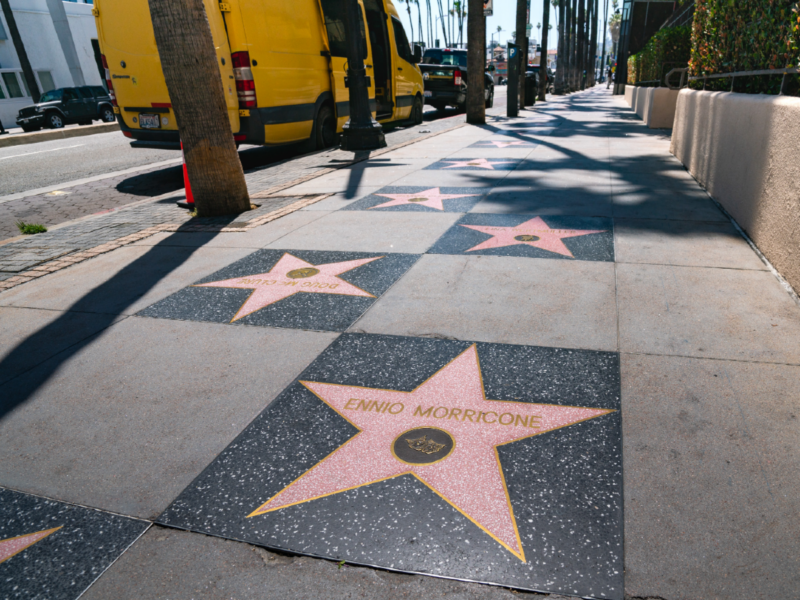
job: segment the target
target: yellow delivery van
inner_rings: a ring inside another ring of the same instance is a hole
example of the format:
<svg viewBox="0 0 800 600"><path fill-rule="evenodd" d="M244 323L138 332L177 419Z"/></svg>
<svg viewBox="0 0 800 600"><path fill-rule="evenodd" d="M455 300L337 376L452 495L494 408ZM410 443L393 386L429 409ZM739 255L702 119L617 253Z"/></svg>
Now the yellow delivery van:
<svg viewBox="0 0 800 600"><path fill-rule="evenodd" d="M311 139L317 148L332 146L349 116L349 91L345 86L346 42L344 34L345 6L343 0L228 0L224 2L204 0L218 59L231 128L237 143L277 145ZM158 54L147 0L94 0L94 10L107 83L124 136L147 142L178 142L178 132ZM359 0L362 21L362 42L370 84L369 93L374 117L381 123L411 119L421 123L423 106L423 81L418 65L421 58L419 46L412 51L392 0Z"/></svg>

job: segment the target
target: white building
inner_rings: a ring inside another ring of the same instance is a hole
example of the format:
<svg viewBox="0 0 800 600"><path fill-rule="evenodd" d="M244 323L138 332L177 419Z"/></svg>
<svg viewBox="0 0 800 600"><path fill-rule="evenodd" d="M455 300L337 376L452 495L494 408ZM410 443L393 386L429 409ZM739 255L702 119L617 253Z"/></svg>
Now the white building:
<svg viewBox="0 0 800 600"><path fill-rule="evenodd" d="M74 85L71 74L50 13L46 0L9 0L29 60L39 85L40 92ZM4 15L0 10L0 119L6 128L16 127L15 121L19 108L32 104L32 99L25 83L20 64ZM92 14L92 5L84 0L73 2L64 2L64 7L80 65L86 85L103 85L92 42L97 39L95 20Z"/></svg>

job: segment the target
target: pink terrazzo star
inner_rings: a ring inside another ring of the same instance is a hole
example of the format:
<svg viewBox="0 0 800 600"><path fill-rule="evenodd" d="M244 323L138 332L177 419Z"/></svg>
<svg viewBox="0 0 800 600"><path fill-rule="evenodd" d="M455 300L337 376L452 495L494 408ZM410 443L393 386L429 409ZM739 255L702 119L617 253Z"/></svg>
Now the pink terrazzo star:
<svg viewBox="0 0 800 600"><path fill-rule="evenodd" d="M491 144L498 148L505 148L513 146L519 146L530 143L529 142L523 141L504 142L502 141L487 141L488 144Z"/></svg>
<svg viewBox="0 0 800 600"><path fill-rule="evenodd" d="M469 167L486 169L490 170L494 170L494 165L509 164L514 161L498 161L490 162L483 158L453 162L455 163L443 169L448 169L462 167ZM454 161L446 161L450 163Z"/></svg>
<svg viewBox="0 0 800 600"><path fill-rule="evenodd" d="M607 414L612 410L490 400L485 397L476 348L474 344L413 391L405 392L303 381L304 386L360 430L354 437L253 512L251 517L406 474L412 474L524 562L525 558L496 447ZM452 439L449 450L412 431L421 428L436 429ZM408 463L394 451L395 443L412 447L408 452L429 464Z"/></svg>
<svg viewBox="0 0 800 600"><path fill-rule="evenodd" d="M11 538L0 540L0 564L11 558L15 555L45 538L61 528L60 526L55 528L41 531Z"/></svg>
<svg viewBox="0 0 800 600"><path fill-rule="evenodd" d="M286 253L281 258L269 272L202 284L193 287L214 287L252 289L252 293L238 311L231 322L236 321L282 299L301 292L344 295L374 298L371 294L336 276L383 257L378 257L318 265L312 264Z"/></svg>
<svg viewBox="0 0 800 600"><path fill-rule="evenodd" d="M414 204L444 211L443 200L450 199L476 196L465 194L442 194L439 187L426 190L422 192L407 194L377 194L375 195L391 198L392 201L371 207L371 208L378 208L410 204Z"/></svg>
<svg viewBox="0 0 800 600"><path fill-rule="evenodd" d="M571 252L560 239L604 232L606 230L586 230L552 229L538 216L514 227L505 227L466 225L461 226L478 231L493 237L466 251L474 251L523 244L574 258Z"/></svg>

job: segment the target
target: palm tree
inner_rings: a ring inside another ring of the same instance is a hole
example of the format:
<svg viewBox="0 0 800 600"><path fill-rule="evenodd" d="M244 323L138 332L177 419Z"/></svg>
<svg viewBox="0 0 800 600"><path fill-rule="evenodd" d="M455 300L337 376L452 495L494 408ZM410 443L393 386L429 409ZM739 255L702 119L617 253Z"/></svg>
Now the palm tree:
<svg viewBox="0 0 800 600"><path fill-rule="evenodd" d="M458 24L458 41L459 45L463 42L463 23L467 13L463 0L454 0L453 5L454 6L453 10L456 16Z"/></svg>
<svg viewBox="0 0 800 600"><path fill-rule="evenodd" d="M468 0L468 17L467 46L468 50L466 118L469 124L485 124L484 74L485 70L485 21L483 0Z"/></svg>
<svg viewBox="0 0 800 600"><path fill-rule="evenodd" d="M410 29L411 37L411 41L413 44L414 39L413 20L411 12L411 5L414 0L405 0L405 2L409 18ZM402 3L402 0L399 1Z"/></svg>
<svg viewBox="0 0 800 600"><path fill-rule="evenodd" d="M447 25L445 19L445 15L443 5L443 0L437 0L440 15L439 19L442 29L444 41L444 46L447 47L449 46L448 40L447 29Z"/></svg>
<svg viewBox="0 0 800 600"><path fill-rule="evenodd" d="M213 216L240 213L250 209L250 201L241 164L231 130L221 76L214 44L203 0L148 0L155 38L165 80L183 144L186 165L198 216Z"/></svg>
<svg viewBox="0 0 800 600"><path fill-rule="evenodd" d="M546 101L546 93L548 85L547 59L549 40L549 30L553 27L549 24L550 14L550 6L549 1L545 0L543 4L543 14L544 32L541 41L542 50L540 59L539 80L539 101Z"/></svg>

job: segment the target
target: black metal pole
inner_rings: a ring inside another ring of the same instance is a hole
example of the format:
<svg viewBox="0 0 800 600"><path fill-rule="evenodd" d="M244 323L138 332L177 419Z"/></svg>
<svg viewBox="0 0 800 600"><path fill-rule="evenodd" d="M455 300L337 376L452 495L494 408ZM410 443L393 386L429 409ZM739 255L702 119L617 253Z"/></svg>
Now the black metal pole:
<svg viewBox="0 0 800 600"><path fill-rule="evenodd" d="M348 66L345 84L349 91L349 120L343 127L341 149L349 151L358 151L373 150L386 147L386 143L381 125L371 115L369 96L370 79L366 74L364 63L366 40L361 36L363 19L360 6L356 0L346 0L345 34L347 39L347 58Z"/></svg>

